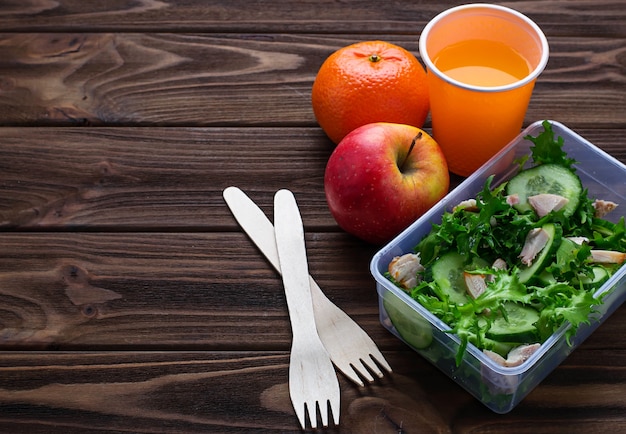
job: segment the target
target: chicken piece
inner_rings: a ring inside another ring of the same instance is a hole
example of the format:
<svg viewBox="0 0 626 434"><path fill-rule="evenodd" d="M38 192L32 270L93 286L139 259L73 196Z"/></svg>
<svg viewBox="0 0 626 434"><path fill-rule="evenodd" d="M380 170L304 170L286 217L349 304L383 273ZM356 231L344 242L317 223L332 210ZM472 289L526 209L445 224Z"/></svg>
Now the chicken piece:
<svg viewBox="0 0 626 434"><path fill-rule="evenodd" d="M405 289L409 290L415 287L419 283L418 272L424 271L424 267L421 265L419 254L406 253L405 255L394 257L389 265L388 270L393 279Z"/></svg>
<svg viewBox="0 0 626 434"><path fill-rule="evenodd" d="M508 266L505 260L501 259L502 258L498 258L493 262L492 267L493 268L499 270L507 270Z"/></svg>
<svg viewBox="0 0 626 434"><path fill-rule="evenodd" d="M527 197L528 202L533 209L540 218L543 217L553 211L558 211L570 201L566 198L560 195L545 193Z"/></svg>
<svg viewBox="0 0 626 434"><path fill-rule="evenodd" d="M476 199L469 199L461 202L454 207L453 208L453 212L457 211L458 209L462 209L466 211L473 212L477 212L479 211L477 205Z"/></svg>
<svg viewBox="0 0 626 434"><path fill-rule="evenodd" d="M498 364L505 367L515 367L520 365L530 358L540 347L540 343L535 343L533 344L525 344L511 349L507 355L506 359L500 355L490 350L483 350L483 353L492 360Z"/></svg>
<svg viewBox="0 0 626 434"><path fill-rule="evenodd" d="M606 250L591 250L591 255L592 261L596 263L615 264L623 264L626 260L626 253L614 251Z"/></svg>
<svg viewBox="0 0 626 434"><path fill-rule="evenodd" d="M506 359L499 354L493 351L484 349L486 350L483 350L483 354L484 354L497 364L502 366L506 366Z"/></svg>
<svg viewBox="0 0 626 434"><path fill-rule="evenodd" d="M593 202L593 206L595 210L594 216L600 218L604 217L607 214L614 210L618 205L616 203L599 199L597 199Z"/></svg>
<svg viewBox="0 0 626 434"><path fill-rule="evenodd" d="M531 357L540 347L540 343L535 343L533 344L528 344L519 346L511 349L507 355L506 366L510 367L519 366Z"/></svg>
<svg viewBox="0 0 626 434"><path fill-rule="evenodd" d="M474 274L466 272L463 272L463 275L466 286L467 293L474 299L477 299L487 288L487 284L484 275L478 274Z"/></svg>
<svg viewBox="0 0 626 434"><path fill-rule="evenodd" d="M530 266L536 256L545 246L549 240L549 235L543 228L533 228L528 234L525 240L525 243L519 256L518 256L523 264Z"/></svg>
<svg viewBox="0 0 626 434"><path fill-rule="evenodd" d="M519 204L519 195L517 194L506 195L506 203L511 206L513 206Z"/></svg>
<svg viewBox="0 0 626 434"><path fill-rule="evenodd" d="M492 268L498 270L507 270L508 266L505 260L501 259L502 258L498 258L492 263ZM493 282L495 279L495 275L491 274L491 275L486 276L486 282Z"/></svg>

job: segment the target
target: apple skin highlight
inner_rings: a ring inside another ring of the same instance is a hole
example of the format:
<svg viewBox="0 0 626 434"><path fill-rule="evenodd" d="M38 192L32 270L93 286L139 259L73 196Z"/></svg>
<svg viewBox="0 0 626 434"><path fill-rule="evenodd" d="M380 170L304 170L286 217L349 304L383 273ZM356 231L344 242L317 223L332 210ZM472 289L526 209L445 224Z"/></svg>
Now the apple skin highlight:
<svg viewBox="0 0 626 434"><path fill-rule="evenodd" d="M326 199L331 213L339 226L347 232L369 243L379 245L389 241L416 220L448 193L450 179L446 160L438 144L425 132L417 127L401 124L379 122L365 125L349 133L336 147L327 163L324 180ZM411 150L411 144L415 138L415 144Z"/></svg>

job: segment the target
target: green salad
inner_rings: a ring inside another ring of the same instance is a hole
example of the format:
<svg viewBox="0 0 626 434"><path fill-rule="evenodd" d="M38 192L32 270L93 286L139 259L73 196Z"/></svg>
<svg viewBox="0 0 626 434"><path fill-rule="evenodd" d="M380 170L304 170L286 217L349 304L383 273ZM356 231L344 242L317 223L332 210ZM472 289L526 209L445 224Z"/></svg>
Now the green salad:
<svg viewBox="0 0 626 434"><path fill-rule="evenodd" d="M535 137L524 137L532 142L531 155L519 161L520 171L506 183L492 187L493 176L489 178L475 198L470 198L443 215L441 224L434 224L430 233L419 242L414 252L392 260L387 277L450 327L449 332L459 336L461 343L455 361L459 365L469 342L498 359L506 367L511 353L526 346L537 347L566 322L571 324L566 335L568 342L581 324L589 323L594 307L603 302L593 294L626 260L626 234L624 216L615 224L603 217L618 205L599 199L590 199L575 171L576 162L563 151L563 138L555 138L550 122L544 121L544 132ZM528 158L532 158L531 168L523 169Z"/></svg>

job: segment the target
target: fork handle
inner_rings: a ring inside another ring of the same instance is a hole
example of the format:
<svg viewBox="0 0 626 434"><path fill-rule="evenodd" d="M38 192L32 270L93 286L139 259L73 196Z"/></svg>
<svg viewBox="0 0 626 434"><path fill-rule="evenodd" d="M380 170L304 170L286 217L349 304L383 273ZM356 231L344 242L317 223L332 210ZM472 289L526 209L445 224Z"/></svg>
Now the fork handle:
<svg viewBox="0 0 626 434"><path fill-rule="evenodd" d="M275 194L274 203L275 237L282 275L294 340L302 336L317 335L310 286L303 225L300 213L294 195L288 190L282 189Z"/></svg>

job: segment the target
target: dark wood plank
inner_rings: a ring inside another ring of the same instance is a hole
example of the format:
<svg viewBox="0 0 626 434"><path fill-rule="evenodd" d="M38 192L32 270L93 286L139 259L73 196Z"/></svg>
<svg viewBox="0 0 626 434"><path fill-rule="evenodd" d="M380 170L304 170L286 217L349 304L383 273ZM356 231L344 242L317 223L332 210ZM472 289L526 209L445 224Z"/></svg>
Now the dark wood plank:
<svg viewBox="0 0 626 434"><path fill-rule="evenodd" d="M270 34L261 36L220 34L68 33L9 34L0 34L0 125L65 125L254 126L317 126L310 101L311 86L319 68L327 56L338 48L360 40L370 39L372 35L294 35ZM546 71L540 76L526 118L526 123L548 118L579 127L625 128L626 80L623 72L626 38L555 37L550 39L551 57ZM413 35L381 35L381 37L417 53L418 39Z"/></svg>
<svg viewBox="0 0 626 434"><path fill-rule="evenodd" d="M2 330L0 349L119 349L170 350L175 348L244 350L255 349L288 350L290 339L289 322L280 277L242 232L185 234L179 233L114 234L100 233L0 233L0 323ZM344 234L307 233L307 246L311 273L329 297L365 329L383 349L397 349L403 346L379 324L375 282L369 271L369 263L376 249ZM620 332L626 325L624 305L585 343L589 348L611 352L626 345L624 334Z"/></svg>
<svg viewBox="0 0 626 434"><path fill-rule="evenodd" d="M372 0L360 0L345 2L325 0L290 2L288 6L280 0L253 2L246 0L231 0L227 7L218 2L208 2L200 0L170 1L166 0L146 0L138 2L110 1L95 4L78 0L63 0L52 2L40 0L4 0L0 17L0 28L12 31L39 31L43 30L66 31L172 31L249 32L256 33L279 32L299 33L306 32L333 33L350 33L361 32L370 34L393 33L418 33L436 14L460 3L452 0L395 0L382 3ZM626 36L623 24L626 17L622 2L616 0L584 0L575 2L554 0L512 0L504 4L526 14L539 23L548 35L585 35Z"/></svg>
<svg viewBox="0 0 626 434"><path fill-rule="evenodd" d="M323 187L323 176L325 163L332 150L331 144L318 129L229 128L211 129L98 128L54 129L7 128L3 130L2 155L0 162L0 193L3 199L0 222L3 227L98 228L116 230L203 230L227 227L233 229L235 224L221 196L221 190L230 185L242 186L271 213L273 193L280 188L289 186L303 202L302 211L306 225L333 227L335 223L326 208Z"/></svg>
<svg viewBox="0 0 626 434"><path fill-rule="evenodd" d="M290 328L280 277L243 233L182 233L115 234L95 233L0 233L0 310L1 348L24 349L40 348L57 349L166 349L181 348L208 349L289 349ZM385 338L388 345L400 345L379 325L377 299L374 281L369 272L369 262L376 249L343 234L307 233L307 244L311 272L329 297L342 307L376 339Z"/></svg>
<svg viewBox="0 0 626 434"><path fill-rule="evenodd" d="M307 230L322 231L339 231L326 206L323 183L324 168L334 147L319 128L6 128L2 129L0 169L0 228L37 230L170 231L238 230L235 222L223 201L221 193L226 186L235 185L247 192L271 217L273 193L281 188L291 188L298 198ZM577 128L577 132L626 163L626 148L623 143L624 130Z"/></svg>
<svg viewBox="0 0 626 434"><path fill-rule="evenodd" d="M300 432L288 396L288 354L284 352L90 352L0 353L0 378L12 380L0 389L0 428L8 432L122 432L235 432L239 433ZM626 410L622 398L626 388L626 351L614 351L610 358L597 351L576 352L511 412L505 415L494 414L427 362L408 351L394 351L385 353L394 369L393 374L364 388L358 388L341 377L341 426L324 432L370 432L391 433L419 431L428 433L463 432L620 432L626 425ZM611 377L611 384L603 382L608 373Z"/></svg>

